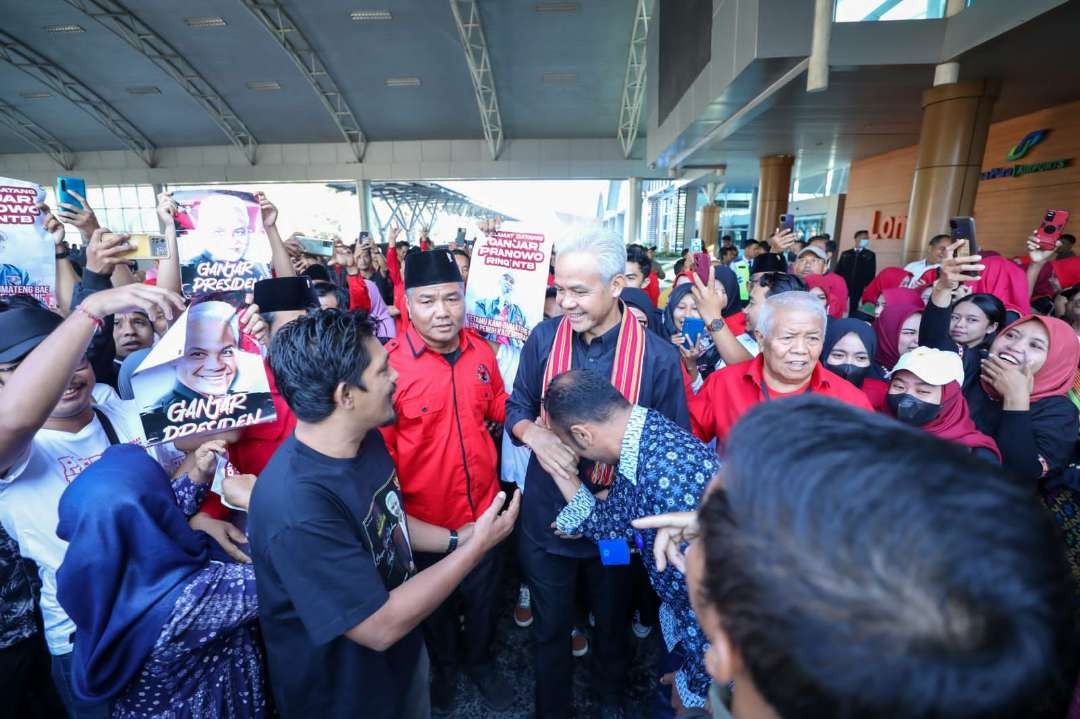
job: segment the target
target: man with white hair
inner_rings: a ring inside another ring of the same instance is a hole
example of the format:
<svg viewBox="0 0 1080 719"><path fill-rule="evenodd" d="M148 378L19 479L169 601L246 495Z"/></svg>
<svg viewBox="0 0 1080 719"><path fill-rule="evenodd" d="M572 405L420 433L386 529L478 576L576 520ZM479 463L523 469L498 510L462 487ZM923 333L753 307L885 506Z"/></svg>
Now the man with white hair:
<svg viewBox="0 0 1080 719"><path fill-rule="evenodd" d="M626 249L618 235L599 229L573 235L557 244L554 281L557 301L564 314L538 324L524 345L512 395L508 399L506 424L515 442L529 446L532 452L526 474L520 526L519 553L534 608L535 666L544 668L537 675L535 712L540 719L572 715L572 664L566 660L570 647L577 577L584 577L596 623L592 643L596 663L590 689L599 704L598 717L621 717L620 695L632 653L625 644L630 624L630 575L626 542L620 548L628 563L602 565L596 542L556 535L551 524L567 503L554 480L576 477L593 493L603 493L611 486L616 471L613 466L582 460L547 427L541 403L553 378L572 369L587 369L607 378L628 401L656 410L685 428L689 420L678 352L674 346L644 329L618 299L625 284Z"/></svg>
<svg viewBox="0 0 1080 719"><path fill-rule="evenodd" d="M767 297L756 318L755 333L762 352L752 360L726 367L712 374L690 403L693 432L706 443L715 437L721 445L725 442L729 431L738 419L756 403L809 393L826 395L871 411L872 407L861 390L819 364L827 319L825 308L815 296L807 292L793 291Z"/></svg>

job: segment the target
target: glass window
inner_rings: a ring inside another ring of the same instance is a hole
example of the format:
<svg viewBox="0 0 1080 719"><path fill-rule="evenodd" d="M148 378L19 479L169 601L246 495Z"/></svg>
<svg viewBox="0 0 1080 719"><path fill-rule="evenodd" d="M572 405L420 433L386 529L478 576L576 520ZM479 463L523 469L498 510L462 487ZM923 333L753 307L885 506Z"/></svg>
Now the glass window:
<svg viewBox="0 0 1080 719"><path fill-rule="evenodd" d="M103 198L99 206L103 208L118 208L122 206L120 191L119 187L113 186L107 186L102 188L103 194Z"/></svg>
<svg viewBox="0 0 1080 719"><path fill-rule="evenodd" d="M834 11L834 22L855 22L936 19L944 17L946 0L836 0Z"/></svg>
<svg viewBox="0 0 1080 719"><path fill-rule="evenodd" d="M156 207L156 203L152 186L148 185L141 185L137 187L138 201L136 206L143 207Z"/></svg>

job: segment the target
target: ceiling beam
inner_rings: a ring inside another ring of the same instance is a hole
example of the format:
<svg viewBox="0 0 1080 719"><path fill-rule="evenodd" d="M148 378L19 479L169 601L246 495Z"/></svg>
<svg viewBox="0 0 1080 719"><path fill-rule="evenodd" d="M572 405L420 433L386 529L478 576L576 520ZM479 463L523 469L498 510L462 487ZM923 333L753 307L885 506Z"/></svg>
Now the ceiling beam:
<svg viewBox="0 0 1080 719"><path fill-rule="evenodd" d="M46 130L35 123L12 105L0 100L0 122L8 126L25 141L39 150L48 154L65 170L69 171L73 169L75 164L75 155L67 146Z"/></svg>
<svg viewBox="0 0 1080 719"><path fill-rule="evenodd" d="M116 0L66 0L67 3L100 23L165 72L201 106L253 166L256 162L257 142L250 131L228 104L182 54Z"/></svg>
<svg viewBox="0 0 1080 719"><path fill-rule="evenodd" d="M638 134L641 113L644 101L646 81L647 40L650 4L649 0L636 0L635 17L625 74L617 135L623 149L624 157L629 159Z"/></svg>
<svg viewBox="0 0 1080 719"><path fill-rule="evenodd" d="M316 51L277 0L241 0L295 63L314 90L333 121L348 143L358 163L362 161L366 147L366 137L356 117Z"/></svg>
<svg viewBox="0 0 1080 719"><path fill-rule="evenodd" d="M0 58L45 84L50 90L73 103L93 117L141 158L149 168L155 165L155 146L126 118L83 83L49 60L8 34L0 31Z"/></svg>
<svg viewBox="0 0 1080 719"><path fill-rule="evenodd" d="M471 76L480 113L483 131L493 160L498 159L503 145L504 137L500 110L486 41L481 22L480 12L475 0L449 0L450 6L464 51L467 65Z"/></svg>

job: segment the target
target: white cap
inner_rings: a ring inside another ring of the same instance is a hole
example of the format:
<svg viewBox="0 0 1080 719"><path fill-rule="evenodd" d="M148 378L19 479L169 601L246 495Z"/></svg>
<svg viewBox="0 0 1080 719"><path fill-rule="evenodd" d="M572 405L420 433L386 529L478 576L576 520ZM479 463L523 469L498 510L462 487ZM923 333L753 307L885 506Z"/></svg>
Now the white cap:
<svg viewBox="0 0 1080 719"><path fill-rule="evenodd" d="M958 353L920 346L902 355L893 369L890 373L890 377L900 370L907 370L926 383L937 386L943 386L954 381L963 386L964 370L962 361Z"/></svg>

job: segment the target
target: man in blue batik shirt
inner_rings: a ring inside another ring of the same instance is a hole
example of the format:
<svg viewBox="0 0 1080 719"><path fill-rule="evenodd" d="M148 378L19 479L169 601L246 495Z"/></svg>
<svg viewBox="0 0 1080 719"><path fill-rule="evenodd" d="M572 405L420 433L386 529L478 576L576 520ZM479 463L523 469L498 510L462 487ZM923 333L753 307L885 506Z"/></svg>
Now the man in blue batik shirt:
<svg viewBox="0 0 1080 719"><path fill-rule="evenodd" d="M721 464L714 451L658 412L628 402L604 376L588 370L572 370L553 379L544 398L549 424L560 440L583 458L618 466L617 476L609 489L595 495L576 478L555 481L568 503L559 513L554 524L557 534L568 538L582 536L595 541L635 542L631 519L656 514L694 510ZM676 570L658 572L652 562L646 562L651 583L661 601L660 620L668 652L683 656L673 682L683 705L690 707L704 706L710 681L703 664L705 639L691 607L683 573ZM643 553L650 557L656 530L643 530Z"/></svg>

